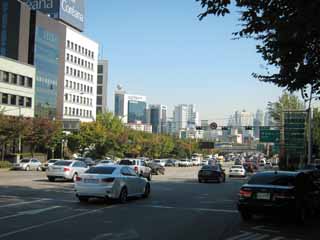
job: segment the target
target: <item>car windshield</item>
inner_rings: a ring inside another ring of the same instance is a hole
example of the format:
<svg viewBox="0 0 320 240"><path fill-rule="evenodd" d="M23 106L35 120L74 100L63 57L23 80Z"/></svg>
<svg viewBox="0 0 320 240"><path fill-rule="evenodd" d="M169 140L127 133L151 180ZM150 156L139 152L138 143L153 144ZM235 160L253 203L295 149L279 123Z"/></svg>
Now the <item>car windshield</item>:
<svg viewBox="0 0 320 240"><path fill-rule="evenodd" d="M21 163L27 163L31 160L28 159L24 159L19 162Z"/></svg>
<svg viewBox="0 0 320 240"><path fill-rule="evenodd" d="M117 167L93 167L91 168L84 173L91 174L112 174L116 168Z"/></svg>
<svg viewBox="0 0 320 240"><path fill-rule="evenodd" d="M294 186L295 182L295 176L286 175L268 174L257 174L253 176L252 177L248 182L248 184L261 185L270 185L289 186Z"/></svg>
<svg viewBox="0 0 320 240"><path fill-rule="evenodd" d="M219 167L217 166L213 166L208 165L204 166L200 169L203 170L207 170L218 171L219 169Z"/></svg>
<svg viewBox="0 0 320 240"><path fill-rule="evenodd" d="M56 166L70 166L72 162L70 161L58 161L53 164Z"/></svg>

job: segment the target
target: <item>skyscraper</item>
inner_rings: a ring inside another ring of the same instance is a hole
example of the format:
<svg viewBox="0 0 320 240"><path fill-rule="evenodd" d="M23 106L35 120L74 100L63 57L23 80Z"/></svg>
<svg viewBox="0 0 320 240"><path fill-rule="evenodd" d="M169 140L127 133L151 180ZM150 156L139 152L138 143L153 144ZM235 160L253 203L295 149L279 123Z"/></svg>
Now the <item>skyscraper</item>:
<svg viewBox="0 0 320 240"><path fill-rule="evenodd" d="M168 127L166 126L167 120L167 107L163 105L149 105L150 123L152 125L152 129L153 133L163 133L167 132L166 128Z"/></svg>
<svg viewBox="0 0 320 240"><path fill-rule="evenodd" d="M259 138L260 132L260 127L263 126L264 126L264 112L262 110L258 109L255 116L254 121L254 136L257 138Z"/></svg>
<svg viewBox="0 0 320 240"><path fill-rule="evenodd" d="M182 129L186 129L188 125L188 119L189 121L188 112L188 105L184 104L180 104L180 105L175 106L173 112L173 118L174 130L175 132L179 132Z"/></svg>

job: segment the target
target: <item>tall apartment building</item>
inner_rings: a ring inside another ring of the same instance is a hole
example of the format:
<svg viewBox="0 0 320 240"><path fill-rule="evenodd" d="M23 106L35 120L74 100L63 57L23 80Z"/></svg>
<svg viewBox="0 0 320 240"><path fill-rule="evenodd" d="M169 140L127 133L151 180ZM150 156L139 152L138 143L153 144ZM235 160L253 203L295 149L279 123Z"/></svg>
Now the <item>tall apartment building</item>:
<svg viewBox="0 0 320 240"><path fill-rule="evenodd" d="M97 114L100 113L104 113L108 111L107 102L108 82L108 61L106 60L100 60L98 61L97 82L97 91L96 110Z"/></svg>
<svg viewBox="0 0 320 240"><path fill-rule="evenodd" d="M152 131L157 134L160 133L166 133L167 131L167 106L156 104L158 105L149 105L148 113L150 114L150 123L152 126Z"/></svg>
<svg viewBox="0 0 320 240"><path fill-rule="evenodd" d="M15 116L34 117L34 110L35 76L35 69L33 66L18 62L14 60L0 56L0 111L7 115L11 116Z"/></svg>
<svg viewBox="0 0 320 240"><path fill-rule="evenodd" d="M200 126L199 114L195 109L195 105L191 104L187 105L188 104L182 104L175 106L173 112L173 116L175 128L175 132L179 132L182 129L194 129L197 127L195 126Z"/></svg>

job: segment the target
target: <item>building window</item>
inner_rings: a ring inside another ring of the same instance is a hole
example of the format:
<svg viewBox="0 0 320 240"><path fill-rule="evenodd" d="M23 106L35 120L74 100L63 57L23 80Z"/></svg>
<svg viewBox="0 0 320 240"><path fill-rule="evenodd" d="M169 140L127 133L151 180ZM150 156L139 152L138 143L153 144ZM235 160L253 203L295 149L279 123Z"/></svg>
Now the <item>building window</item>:
<svg viewBox="0 0 320 240"><path fill-rule="evenodd" d="M77 62L79 66L80 64L80 58L78 58L78 62Z"/></svg>
<svg viewBox="0 0 320 240"><path fill-rule="evenodd" d="M17 75L15 74L11 74L11 84L17 84Z"/></svg>
<svg viewBox="0 0 320 240"><path fill-rule="evenodd" d="M67 54L67 56L66 60L69 61L70 57L70 54Z"/></svg>
<svg viewBox="0 0 320 240"><path fill-rule="evenodd" d="M24 106L24 97L20 96L18 97L19 101L18 99L18 105L20 106Z"/></svg>
<svg viewBox="0 0 320 240"><path fill-rule="evenodd" d="M74 46L73 42L71 42L71 48L73 51Z"/></svg>
<svg viewBox="0 0 320 240"><path fill-rule="evenodd" d="M89 50L85 49L85 53L86 57L88 52L87 51Z"/></svg>
<svg viewBox="0 0 320 240"><path fill-rule="evenodd" d="M80 116L82 116L82 109L80 109Z"/></svg>
<svg viewBox="0 0 320 240"><path fill-rule="evenodd" d="M83 98L81 96L80 98L80 104L84 103L83 102Z"/></svg>
<svg viewBox="0 0 320 240"><path fill-rule="evenodd" d="M67 115L68 113L68 109L69 108L65 107L64 114Z"/></svg>
<svg viewBox="0 0 320 240"><path fill-rule="evenodd" d="M65 94L65 101L68 101L68 94Z"/></svg>
<svg viewBox="0 0 320 240"><path fill-rule="evenodd" d="M70 41L68 39L67 43L67 47L70 48Z"/></svg>
<svg viewBox="0 0 320 240"><path fill-rule="evenodd" d="M3 72L2 81L6 83L9 83L9 73L7 72Z"/></svg>
<svg viewBox="0 0 320 240"><path fill-rule="evenodd" d="M28 77L27 78L27 87L32 88L33 84L32 82L32 78Z"/></svg>
<svg viewBox="0 0 320 240"><path fill-rule="evenodd" d="M26 107L27 107L31 108L32 106L32 99L28 97L26 99Z"/></svg>
<svg viewBox="0 0 320 240"><path fill-rule="evenodd" d="M92 99L90 99L90 104L92 107Z"/></svg>
<svg viewBox="0 0 320 240"><path fill-rule="evenodd" d="M102 87L103 86L98 86L97 89L97 93L98 95L102 95L103 90Z"/></svg>
<svg viewBox="0 0 320 240"><path fill-rule="evenodd" d="M25 86L25 77L20 75L19 78L19 85L21 86Z"/></svg>
<svg viewBox="0 0 320 240"><path fill-rule="evenodd" d="M2 93L2 104L8 104L8 94L4 93Z"/></svg>
<svg viewBox="0 0 320 240"><path fill-rule="evenodd" d="M69 67L67 65L66 70L66 74L69 74Z"/></svg>
<svg viewBox="0 0 320 240"><path fill-rule="evenodd" d="M74 96L73 94L73 102L75 102L76 98L75 94Z"/></svg>
<svg viewBox="0 0 320 240"><path fill-rule="evenodd" d="M82 58L81 62L81 66L84 66L84 60Z"/></svg>
<svg viewBox="0 0 320 240"><path fill-rule="evenodd" d="M80 77L80 70L78 70L77 73L77 77L81 78Z"/></svg>
<svg viewBox="0 0 320 240"><path fill-rule="evenodd" d="M82 47L82 51L81 51L83 55L84 53L84 47Z"/></svg>
<svg viewBox="0 0 320 240"><path fill-rule="evenodd" d="M75 91L76 87L76 82L73 82L73 88Z"/></svg>
<svg viewBox="0 0 320 240"><path fill-rule="evenodd" d="M71 107L69 107L69 115L71 115L72 111Z"/></svg>
<svg viewBox="0 0 320 240"><path fill-rule="evenodd" d="M77 103L79 103L79 96L77 96Z"/></svg>
<svg viewBox="0 0 320 240"><path fill-rule="evenodd" d="M102 74L103 72L103 65L98 65L98 73Z"/></svg>
<svg viewBox="0 0 320 240"><path fill-rule="evenodd" d="M72 75L76 76L77 75L77 71L78 70L74 69L74 74Z"/></svg>
<svg viewBox="0 0 320 240"><path fill-rule="evenodd" d="M74 117L75 113L75 108L72 108L72 114Z"/></svg>
<svg viewBox="0 0 320 240"><path fill-rule="evenodd" d="M99 75L98 78L97 84L98 83L99 84L103 84L103 76Z"/></svg>
<svg viewBox="0 0 320 240"><path fill-rule="evenodd" d="M97 99L97 105L102 105L102 96L98 96Z"/></svg>
<svg viewBox="0 0 320 240"><path fill-rule="evenodd" d="M10 100L10 104L12 105L16 105L17 103L17 97L15 95L11 95Z"/></svg>
<svg viewBox="0 0 320 240"><path fill-rule="evenodd" d="M75 44L75 51L78 51L78 46L79 45Z"/></svg>
<svg viewBox="0 0 320 240"><path fill-rule="evenodd" d="M98 113L102 113L102 107L98 107L96 108L97 112Z"/></svg>

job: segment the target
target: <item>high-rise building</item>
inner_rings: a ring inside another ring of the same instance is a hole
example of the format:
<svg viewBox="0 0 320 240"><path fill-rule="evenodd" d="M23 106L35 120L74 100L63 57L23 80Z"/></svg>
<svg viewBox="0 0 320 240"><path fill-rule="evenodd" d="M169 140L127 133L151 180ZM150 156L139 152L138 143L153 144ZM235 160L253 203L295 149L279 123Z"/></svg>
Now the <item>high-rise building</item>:
<svg viewBox="0 0 320 240"><path fill-rule="evenodd" d="M35 69L33 66L21 63L8 58L2 57L0 55L0 109L5 115L14 116L34 117L34 100L35 78Z"/></svg>
<svg viewBox="0 0 320 240"><path fill-rule="evenodd" d="M148 111L150 115L150 124L152 125L152 129L153 133L166 133L167 129L166 131L167 125L166 127L167 119L167 107L163 105L149 105L149 107Z"/></svg>
<svg viewBox="0 0 320 240"><path fill-rule="evenodd" d="M263 126L264 126L264 112L262 110L258 109L255 116L253 124L254 126L254 137L259 138L260 132L260 127Z"/></svg>
<svg viewBox="0 0 320 240"><path fill-rule="evenodd" d="M104 113L108 111L107 102L108 82L108 61L106 60L99 60L98 65L97 87L97 102L96 100L97 105L96 108L97 114L100 113Z"/></svg>
<svg viewBox="0 0 320 240"><path fill-rule="evenodd" d="M181 129L186 129L188 125L189 116L188 113L188 105L184 104L180 104L180 105L174 107L173 113L174 131L174 132L178 133Z"/></svg>
<svg viewBox="0 0 320 240"><path fill-rule="evenodd" d="M142 124L146 124L147 122L147 109L146 98L145 96L128 94L119 86L115 93L115 115L122 119L123 123L134 123L141 122Z"/></svg>

